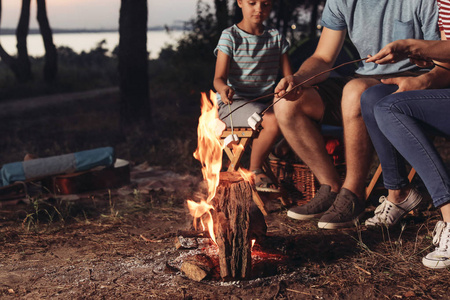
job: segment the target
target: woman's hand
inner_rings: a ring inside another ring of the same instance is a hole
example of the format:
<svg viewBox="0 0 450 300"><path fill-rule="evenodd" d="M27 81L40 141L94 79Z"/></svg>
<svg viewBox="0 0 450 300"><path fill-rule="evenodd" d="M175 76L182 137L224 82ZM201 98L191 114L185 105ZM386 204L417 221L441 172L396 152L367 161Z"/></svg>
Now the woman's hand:
<svg viewBox="0 0 450 300"><path fill-rule="evenodd" d="M395 63L399 61L403 60L409 57L410 53L409 47L410 43L410 40L398 40L388 44L384 47L377 53L373 55L369 55L365 63L373 62L377 64L384 64Z"/></svg>
<svg viewBox="0 0 450 300"><path fill-rule="evenodd" d="M384 79L381 80L383 84L394 84L398 86L398 90L395 93L414 90L420 90L427 89L429 85L429 80L425 77L427 76L419 76L415 77L399 77Z"/></svg>

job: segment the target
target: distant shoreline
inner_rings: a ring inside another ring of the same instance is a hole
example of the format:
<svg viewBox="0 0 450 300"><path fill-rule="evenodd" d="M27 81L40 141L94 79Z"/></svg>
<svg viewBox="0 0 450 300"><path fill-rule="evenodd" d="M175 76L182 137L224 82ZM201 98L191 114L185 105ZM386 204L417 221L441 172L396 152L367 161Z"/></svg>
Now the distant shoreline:
<svg viewBox="0 0 450 300"><path fill-rule="evenodd" d="M66 33L89 33L110 32L118 32L118 29L60 29L56 28L51 30L53 34ZM148 28L148 31L190 31L192 28L189 26L156 26ZM9 28L0 29L0 35L16 35L16 29ZM40 34L40 30L35 28L29 30L29 34Z"/></svg>

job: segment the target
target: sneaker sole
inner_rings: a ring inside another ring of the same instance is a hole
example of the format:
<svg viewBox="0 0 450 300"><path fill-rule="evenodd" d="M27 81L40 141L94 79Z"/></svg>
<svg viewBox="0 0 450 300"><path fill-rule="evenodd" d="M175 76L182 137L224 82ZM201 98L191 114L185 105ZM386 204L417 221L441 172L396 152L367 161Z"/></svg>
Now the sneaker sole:
<svg viewBox="0 0 450 300"><path fill-rule="evenodd" d="M299 214L288 210L287 215L290 218L298 220L310 220L316 218L320 218L324 213L315 214L305 215Z"/></svg>
<svg viewBox="0 0 450 300"><path fill-rule="evenodd" d="M416 201L412 203L412 205L400 215L397 221L397 222L394 223L389 225L390 224L380 223L371 223L370 221L368 224L366 219L365 225L369 227L378 227L382 226L393 227L399 224L402 218L406 215L411 211L415 209L421 202L423 199L423 197L419 194L420 197L417 197Z"/></svg>
<svg viewBox="0 0 450 300"><path fill-rule="evenodd" d="M429 268L434 269L440 269L450 267L450 259L439 261L434 260L430 260L425 257L422 260L423 265Z"/></svg>
<svg viewBox="0 0 450 300"><path fill-rule="evenodd" d="M354 219L353 220L341 223L323 222L318 222L318 227L321 229L332 229L349 228L355 226L355 222L359 222L359 221L365 213L365 211L364 211Z"/></svg>

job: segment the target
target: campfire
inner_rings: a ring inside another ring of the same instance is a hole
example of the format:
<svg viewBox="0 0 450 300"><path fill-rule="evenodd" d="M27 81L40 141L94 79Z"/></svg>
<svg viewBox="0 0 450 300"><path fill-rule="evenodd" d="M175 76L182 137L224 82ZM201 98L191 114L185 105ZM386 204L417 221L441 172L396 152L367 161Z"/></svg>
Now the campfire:
<svg viewBox="0 0 450 300"><path fill-rule="evenodd" d="M191 233L178 235L177 242L177 247L185 247L186 242L193 238L206 238L212 240L211 246L216 248L218 255L218 263L220 270L220 277L224 280L246 279L250 277L252 268L252 247L257 239L265 235L267 228L263 215L253 201L253 196L255 192L253 176L251 172L241 169L237 172L221 172L222 164L222 156L224 147L219 138L225 128L225 124L218 119L218 110L214 93L212 91L209 98L205 93L202 93L201 110L198 127L198 146L194 154L195 158L201 162L203 177L208 187L207 199L197 202L187 199L187 205L193 218L193 223L197 233ZM194 259L197 263L193 263L192 259L185 263L184 272L190 277L197 280L201 277L199 273L207 276L205 270L212 268L211 260L203 257ZM198 243L192 241L186 243L195 245Z"/></svg>

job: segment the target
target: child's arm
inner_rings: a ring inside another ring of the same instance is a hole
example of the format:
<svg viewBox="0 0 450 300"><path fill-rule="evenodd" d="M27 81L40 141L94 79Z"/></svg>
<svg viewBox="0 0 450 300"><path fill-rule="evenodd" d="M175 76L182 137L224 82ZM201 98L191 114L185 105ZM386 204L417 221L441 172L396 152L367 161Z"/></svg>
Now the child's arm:
<svg viewBox="0 0 450 300"><path fill-rule="evenodd" d="M232 103L232 98L234 94L234 90L229 86L227 84L228 73L229 71L230 57L221 51L219 50L217 53L217 57L216 64L214 81L213 83L214 87L221 97L221 100L226 104Z"/></svg>
<svg viewBox="0 0 450 300"><path fill-rule="evenodd" d="M285 53L281 56L280 63L281 68L282 72L284 78L285 77L293 74L293 73L290 62L289 57L287 53Z"/></svg>

